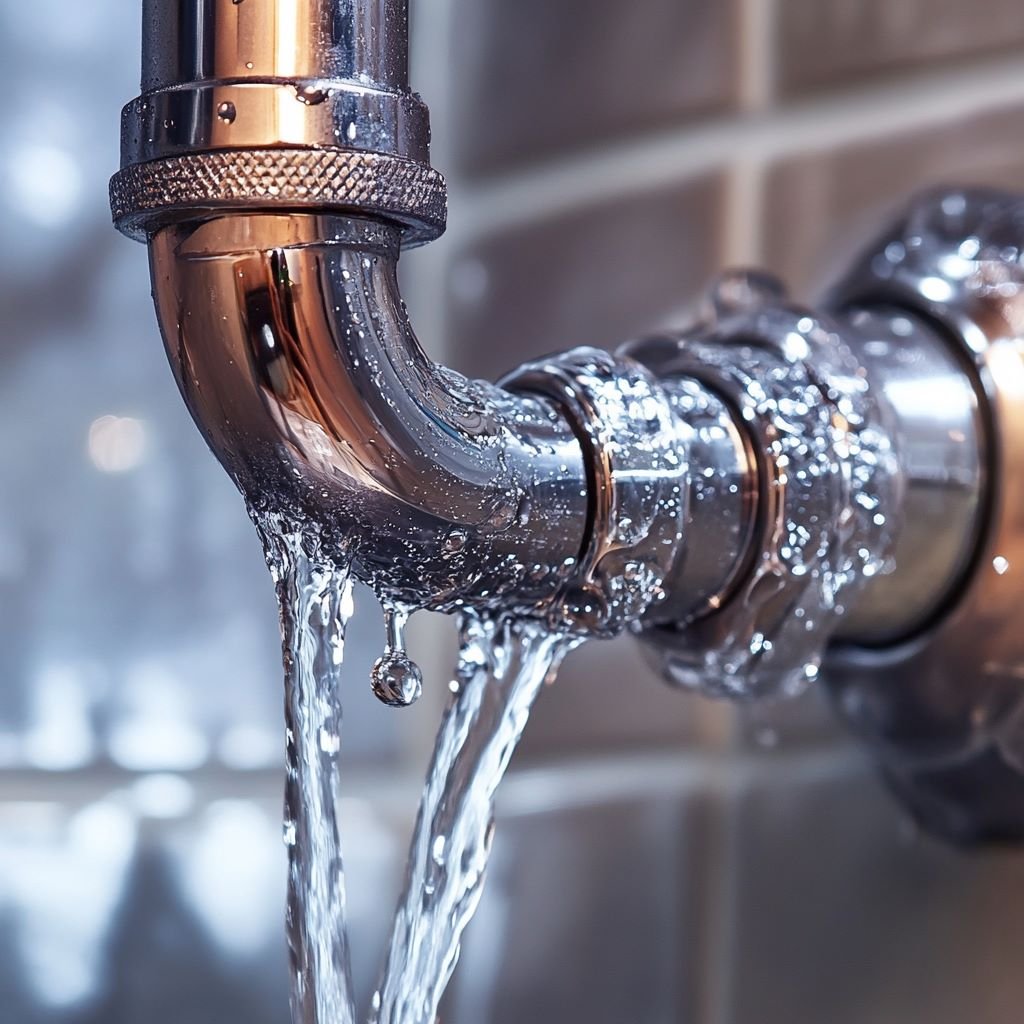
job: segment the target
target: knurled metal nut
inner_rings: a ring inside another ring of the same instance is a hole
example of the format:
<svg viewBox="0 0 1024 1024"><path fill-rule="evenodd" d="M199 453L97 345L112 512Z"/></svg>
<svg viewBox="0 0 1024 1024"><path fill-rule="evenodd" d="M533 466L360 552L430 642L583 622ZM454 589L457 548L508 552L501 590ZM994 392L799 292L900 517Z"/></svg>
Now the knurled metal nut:
<svg viewBox="0 0 1024 1024"><path fill-rule="evenodd" d="M229 151L192 154L128 166L113 177L110 184L110 204L115 225L126 235L144 241L149 231L194 210L253 208L305 208L358 210L397 221L407 228L402 244L409 246L437 238L444 230L447 212L447 192L443 176L431 167L384 154L341 150L303 150L277 149Z"/></svg>

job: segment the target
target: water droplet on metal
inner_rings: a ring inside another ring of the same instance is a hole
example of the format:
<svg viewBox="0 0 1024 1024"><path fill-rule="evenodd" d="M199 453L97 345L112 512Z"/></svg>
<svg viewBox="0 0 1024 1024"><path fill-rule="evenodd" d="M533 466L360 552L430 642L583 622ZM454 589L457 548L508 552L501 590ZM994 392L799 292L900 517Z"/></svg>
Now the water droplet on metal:
<svg viewBox="0 0 1024 1024"><path fill-rule="evenodd" d="M296 86L296 98L302 103L309 106L318 105L324 102L329 97L329 90L315 85L306 85L302 86Z"/></svg>
<svg viewBox="0 0 1024 1024"><path fill-rule="evenodd" d="M468 539L468 533L463 529L456 527L449 532L442 543L442 557L447 559L453 557L463 550Z"/></svg>

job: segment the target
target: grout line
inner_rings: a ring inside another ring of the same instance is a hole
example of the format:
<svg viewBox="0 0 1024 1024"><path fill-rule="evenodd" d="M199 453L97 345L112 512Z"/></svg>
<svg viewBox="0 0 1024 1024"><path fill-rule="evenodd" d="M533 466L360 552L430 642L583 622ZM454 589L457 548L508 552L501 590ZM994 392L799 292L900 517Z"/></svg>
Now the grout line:
<svg viewBox="0 0 1024 1024"><path fill-rule="evenodd" d="M721 260L726 266L749 265L756 263L760 252L761 190L763 162L747 153L744 146L739 146L735 161L728 174L726 188L726 207L723 219ZM749 112L762 112L771 105L773 90L773 67L775 44L773 32L775 0L740 0L735 28L739 36L740 66L739 99L741 108Z"/></svg>
<svg viewBox="0 0 1024 1024"><path fill-rule="evenodd" d="M706 873L695 936L702 968L697 992L697 1020L702 1024L729 1024L732 1012L730 1000L737 906L736 872L738 864L737 843L739 787L728 783L718 786L713 792L715 803L711 828L711 836L705 855L711 859L705 867Z"/></svg>
<svg viewBox="0 0 1024 1024"><path fill-rule="evenodd" d="M599 149L570 154L546 164L460 187L458 202L453 206L450 227L453 245L460 246L476 236L527 221L534 221L614 195L656 188L731 165L738 151L761 165L794 152L828 150L847 143L942 123L1024 100L1024 80L1016 57L961 69L922 73L899 82L863 88L756 114L714 119L623 145L620 139Z"/></svg>
<svg viewBox="0 0 1024 1024"><path fill-rule="evenodd" d="M740 33L740 71L739 94L742 107L750 111L760 111L771 105L774 96L776 76L775 62L776 48L775 27L777 23L776 0L740 0L737 27Z"/></svg>
<svg viewBox="0 0 1024 1024"><path fill-rule="evenodd" d="M450 45L454 0L430 0L424 3L411 5L412 17L410 43L413 86L422 93L430 109L432 130L431 153L434 166L443 169L454 164L453 137L457 129L453 95L454 85L449 63L444 57ZM447 277L447 257L451 250L447 237L443 236L425 249L402 255L403 289L422 343L432 358L444 362L449 354L446 348L447 330L446 303L441 299ZM453 183L449 178L450 191Z"/></svg>
<svg viewBox="0 0 1024 1024"><path fill-rule="evenodd" d="M731 170L728 177L723 229L723 262L728 266L755 266L761 261L763 181L763 167L759 161L741 159Z"/></svg>
<svg viewBox="0 0 1024 1024"><path fill-rule="evenodd" d="M563 809L617 800L677 795L718 786L738 787L754 781L797 786L810 781L869 770L874 774L866 752L850 744L800 748L789 753L723 750L713 751L686 750L648 754L633 752L586 756L559 762L512 769L503 785L500 800L502 814L517 816L555 812ZM189 772L132 772L105 765L76 772L42 772L30 769L6 769L0 772L0 803L35 802L61 802L93 798L155 774L172 774L195 786L201 795L220 797L273 796L283 787L283 768L250 772L222 769L201 769ZM412 793L418 794L422 784L421 771L389 766L357 765L344 772L342 797L351 800L386 801Z"/></svg>
<svg viewBox="0 0 1024 1024"><path fill-rule="evenodd" d="M717 844L720 854L713 885L703 907L707 915L703 922L708 938L708 971L706 987L701 993L700 1024L728 1024L734 1019L732 998L739 905L738 890L736 884L740 860L739 847L739 803L742 787L731 783L719 797L717 832Z"/></svg>

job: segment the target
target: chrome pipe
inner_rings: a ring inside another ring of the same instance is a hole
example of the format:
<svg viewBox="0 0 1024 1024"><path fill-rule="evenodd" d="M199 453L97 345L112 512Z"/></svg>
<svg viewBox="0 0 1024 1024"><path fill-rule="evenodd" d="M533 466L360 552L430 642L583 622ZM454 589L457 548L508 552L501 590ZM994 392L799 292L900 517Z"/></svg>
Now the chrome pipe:
<svg viewBox="0 0 1024 1024"><path fill-rule="evenodd" d="M429 166L427 109L408 87L407 6L398 0L296 0L292 2L173 0L145 5L143 93L123 115L122 168L110 186L115 221L124 233L149 240L157 312L173 369L196 423L251 505L315 522L353 552L358 573L396 601L447 610L470 604L546 611L563 627L615 633L672 593L671 607L688 613L713 600L740 554L741 526L714 559L681 556L690 503L686 450L695 430L646 369L624 360L609 366L598 353L575 353L557 368L526 368L499 390L430 364L416 342L398 292L395 267L400 247L425 240L444 228L444 183ZM749 471L728 429L704 440L738 476ZM697 421L706 405L719 420L726 414L693 383L686 408ZM607 420L619 423L618 441L606 444ZM632 425L641 403L648 419Z"/></svg>
<svg viewBox="0 0 1024 1024"><path fill-rule="evenodd" d="M571 573L587 541L588 504L582 450L569 424L550 402L531 396L516 397L431 364L417 344L397 287L399 230L385 223L345 217L254 213L170 226L154 234L150 248L155 301L170 361L184 399L208 443L251 505L320 525L356 559L359 574L398 601L450 610L465 603L526 605L551 597Z"/></svg>
<svg viewBox="0 0 1024 1024"><path fill-rule="evenodd" d="M396 283L400 233L395 225L352 217L252 213L170 225L153 234L150 245L154 297L168 356L183 397L205 438L253 509L314 524L354 561L357 574L394 601L448 611L467 606L549 614L594 633L616 632L671 592L673 606L689 611L709 601L732 566L726 549L709 564L682 560L680 538L689 526L685 450L704 419L721 421L722 406L693 383L671 404L645 370L583 349L563 365L564 376L528 367L507 383L515 392L466 378L427 360L415 337ZM701 452L716 452L738 477L746 470L734 431L705 436ZM622 419L612 463L600 449L599 433L616 414ZM602 375L598 411L584 400L589 381ZM579 405L566 399L571 377L581 387ZM651 420L634 424L639 402ZM642 441L633 451L626 442L634 434Z"/></svg>
<svg viewBox="0 0 1024 1024"><path fill-rule="evenodd" d="M444 229L446 206L445 180L429 164L429 111L408 84L408 8L404 0L148 0L144 3L142 92L122 112L121 170L110 184L114 219L121 231L142 240L162 224L219 211L260 208L355 211L388 218L403 226L403 245L414 245L438 236Z"/></svg>
<svg viewBox="0 0 1024 1024"><path fill-rule="evenodd" d="M143 0L142 65L142 93L218 81L343 80L384 91L409 92L408 0L293 0L287 3L269 3L256 0Z"/></svg>

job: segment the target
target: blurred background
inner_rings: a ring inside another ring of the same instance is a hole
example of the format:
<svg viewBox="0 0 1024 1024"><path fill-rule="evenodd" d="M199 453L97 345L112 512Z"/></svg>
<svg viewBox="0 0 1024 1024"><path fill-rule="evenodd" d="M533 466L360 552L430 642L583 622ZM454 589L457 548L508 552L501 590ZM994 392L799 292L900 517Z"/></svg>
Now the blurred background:
<svg viewBox="0 0 1024 1024"><path fill-rule="evenodd" d="M5 1024L281 1024L288 1019L280 821L282 698L273 591L240 501L190 423L167 369L150 307L145 251L110 228L105 183L117 164L119 107L138 92L139 0L1 2L0 18L0 395L0 1023ZM414 83L432 107L435 164L450 177L451 225L445 239L404 259L407 299L429 353L468 373L493 376L528 357L578 344L610 345L688 316L709 278L726 263L765 262L807 298L913 189L945 181L1024 188L1024 6L1007 0L413 0ZM585 1021L589 1024L964 1024L1018 1024L1024 1002L1024 852L957 853L919 835L881 788L868 757L842 734L820 696L744 711L667 691L628 642L583 648L540 702L503 793L490 887L468 936L444 1018L457 1024ZM400 714L375 705L365 676L383 641L378 614L364 594L349 644L343 813L357 979L371 990L450 662L450 625L432 616L418 622L415 648L432 682L419 706Z"/></svg>

